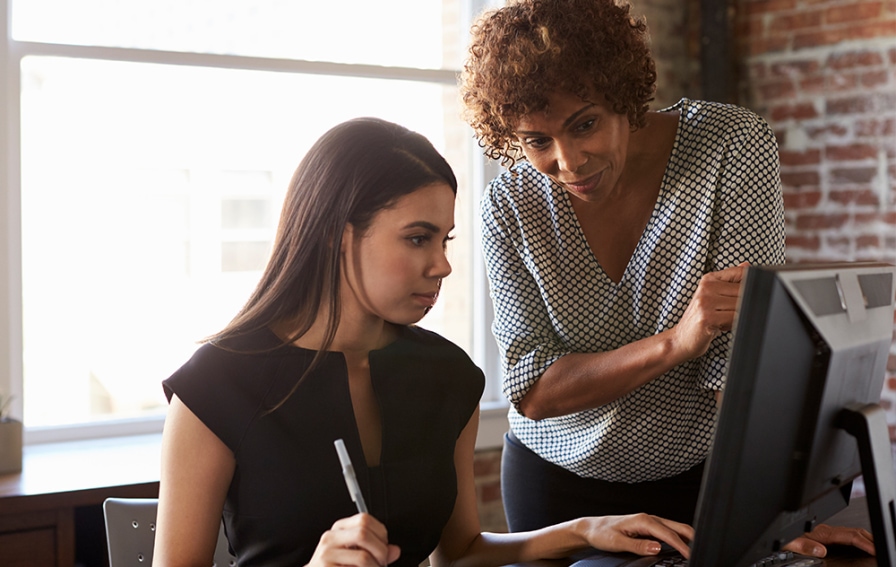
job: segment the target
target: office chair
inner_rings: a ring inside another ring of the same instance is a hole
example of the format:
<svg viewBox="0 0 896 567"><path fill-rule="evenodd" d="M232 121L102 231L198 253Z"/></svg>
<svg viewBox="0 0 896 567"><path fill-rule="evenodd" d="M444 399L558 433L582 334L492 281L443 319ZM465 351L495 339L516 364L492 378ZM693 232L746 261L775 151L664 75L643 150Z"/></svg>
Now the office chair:
<svg viewBox="0 0 896 567"><path fill-rule="evenodd" d="M156 515L158 500L151 498L107 498L103 504L108 552L109 552L109 567L148 567L152 562ZM237 567L236 559L229 553L227 540L221 524L212 567Z"/></svg>

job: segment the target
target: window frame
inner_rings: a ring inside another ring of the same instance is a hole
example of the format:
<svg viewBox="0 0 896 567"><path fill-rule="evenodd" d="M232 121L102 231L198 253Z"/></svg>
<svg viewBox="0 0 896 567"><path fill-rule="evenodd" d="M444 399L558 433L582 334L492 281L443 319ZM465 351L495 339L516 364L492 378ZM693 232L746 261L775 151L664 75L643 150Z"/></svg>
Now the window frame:
<svg viewBox="0 0 896 567"><path fill-rule="evenodd" d="M417 69L401 67L321 62L261 57L18 41L12 38L12 0L0 0L0 22L7 36L0 46L0 59L6 67L0 82L0 106L3 110L5 127L0 138L0 171L6 172L0 183L4 198L0 200L0 216L7 229L0 234L0 327L7 330L6 339L0 341L0 390L13 395L9 414L21 420L24 372L23 357L21 171L21 60L29 56L48 56L141 63L146 63L366 78L391 79L454 85L459 71L448 69ZM474 244L472 252L473 269L472 358L485 371L487 382L481 409L480 435L476 446L483 448L500 446L502 435L507 429L507 407L500 390L500 357L491 330L493 314L480 248ZM107 421L60 427L25 428L25 444L30 444L161 432L164 416ZM486 182L497 174L499 166L474 150L470 157L472 169L471 203L477 204ZM461 7L467 22L488 0L466 0ZM478 220L474 220L473 242L479 242Z"/></svg>

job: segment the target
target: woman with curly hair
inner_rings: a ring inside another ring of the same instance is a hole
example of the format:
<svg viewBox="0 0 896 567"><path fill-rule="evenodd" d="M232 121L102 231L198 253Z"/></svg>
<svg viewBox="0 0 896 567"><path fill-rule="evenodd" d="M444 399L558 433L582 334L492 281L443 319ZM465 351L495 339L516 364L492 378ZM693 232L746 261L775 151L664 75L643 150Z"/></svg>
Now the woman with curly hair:
<svg viewBox="0 0 896 567"><path fill-rule="evenodd" d="M713 431L719 393L723 387L734 313L746 264L784 263L784 219L776 140L768 124L753 112L735 106L685 99L668 108L649 112L656 76L644 20L632 17L629 5L609 0L510 0L507 6L484 14L474 26L461 86L467 117L487 154L510 168L487 186L481 205L483 245L495 311L494 332L503 355L503 390L511 405L502 461L502 492L510 531L530 530L578 517L643 512L691 524ZM787 546L793 551L824 557L826 543L850 544L874 554L874 545L867 530L821 526Z"/></svg>
<svg viewBox="0 0 896 567"><path fill-rule="evenodd" d="M746 263L775 264L784 263L784 220L776 141L769 125L756 114L735 106L685 99L668 108L649 112L657 79L644 20L633 17L629 7L610 0L518 0L481 16L475 25L461 84L466 115L487 155L510 168L487 186L481 206L483 245L495 311L494 331L503 356L503 391L511 403L502 472L505 507L511 530L523 530L583 515L625 513L636 510L691 523L714 426L717 394L723 387L733 316Z"/></svg>

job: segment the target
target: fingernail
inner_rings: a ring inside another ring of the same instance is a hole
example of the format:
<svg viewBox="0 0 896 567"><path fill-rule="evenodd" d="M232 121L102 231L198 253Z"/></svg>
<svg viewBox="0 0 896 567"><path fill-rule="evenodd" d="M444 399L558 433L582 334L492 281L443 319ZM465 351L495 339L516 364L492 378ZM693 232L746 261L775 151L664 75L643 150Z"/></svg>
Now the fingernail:
<svg viewBox="0 0 896 567"><path fill-rule="evenodd" d="M661 545L659 543L655 542L649 542L648 545L648 549L647 549L649 553L659 553L661 549Z"/></svg>

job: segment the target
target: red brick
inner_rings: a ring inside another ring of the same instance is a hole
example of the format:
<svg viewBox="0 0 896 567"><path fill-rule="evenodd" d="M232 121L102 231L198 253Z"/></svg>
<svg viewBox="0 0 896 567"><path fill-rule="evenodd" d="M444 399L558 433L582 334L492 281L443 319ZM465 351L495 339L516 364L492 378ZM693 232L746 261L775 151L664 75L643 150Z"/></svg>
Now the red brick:
<svg viewBox="0 0 896 567"><path fill-rule="evenodd" d="M769 66L770 75L777 77L783 77L792 78L818 72L821 67L817 60L803 59L797 59L786 62L775 63Z"/></svg>
<svg viewBox="0 0 896 567"><path fill-rule="evenodd" d="M849 220L848 215L844 214L803 214L796 219L796 228L799 230L808 230L831 229L841 228L847 224Z"/></svg>
<svg viewBox="0 0 896 567"><path fill-rule="evenodd" d="M500 465L501 457L500 452L493 452L488 452L476 453L474 460L474 476L479 477L493 475L498 475L500 471Z"/></svg>
<svg viewBox="0 0 896 567"><path fill-rule="evenodd" d="M796 0L756 0L747 2L741 2L739 6L745 16L770 14L797 9Z"/></svg>
<svg viewBox="0 0 896 567"><path fill-rule="evenodd" d="M891 136L896 132L894 128L896 124L892 118L883 119L859 120L854 123L855 132L857 136L862 137Z"/></svg>
<svg viewBox="0 0 896 567"><path fill-rule="evenodd" d="M829 91L851 91L856 89L859 84L859 79L857 75L853 73L841 73L830 74L826 79L825 89Z"/></svg>
<svg viewBox="0 0 896 567"><path fill-rule="evenodd" d="M860 96L846 97L827 101L826 108L827 113L835 115L854 114L865 113L873 111L875 107L874 101L871 96L865 95Z"/></svg>
<svg viewBox="0 0 896 567"><path fill-rule="evenodd" d="M856 67L871 66L877 66L883 64L883 59L879 52L868 51L854 51L848 52L834 53L827 59L826 68L837 70L848 69L855 69Z"/></svg>
<svg viewBox="0 0 896 567"><path fill-rule="evenodd" d="M866 225L874 225L878 224L881 219L881 215L878 213L859 213L854 215L854 225L860 227Z"/></svg>
<svg viewBox="0 0 896 567"><path fill-rule="evenodd" d="M836 44L846 40L850 37L848 30L840 28L840 29L825 28L812 32L804 32L796 34L792 41L792 49L796 50L807 49L823 46Z"/></svg>
<svg viewBox="0 0 896 567"><path fill-rule="evenodd" d="M879 236L875 235L860 235L855 238L855 244L857 248L876 248L880 247L881 241Z"/></svg>
<svg viewBox="0 0 896 567"><path fill-rule="evenodd" d="M812 94L825 92L827 88L827 80L822 76L813 76L809 77L803 77L799 79L799 88L805 94Z"/></svg>
<svg viewBox="0 0 896 567"><path fill-rule="evenodd" d="M855 202L856 198L856 191L848 191L830 191L828 195L828 200L833 203L841 205L847 205Z"/></svg>
<svg viewBox="0 0 896 567"><path fill-rule="evenodd" d="M867 144L852 144L841 146L831 145L825 147L824 154L825 158L834 161L845 161L869 159L877 159L878 147Z"/></svg>
<svg viewBox="0 0 896 567"><path fill-rule="evenodd" d="M769 116L773 122L792 120L797 120L797 121L814 119L820 117L813 103L806 102L794 104L784 104L773 107L769 112Z"/></svg>
<svg viewBox="0 0 896 567"><path fill-rule="evenodd" d="M750 38L748 39L752 40L766 36L766 28L764 18L740 17L735 21L735 37L743 39Z"/></svg>
<svg viewBox="0 0 896 567"><path fill-rule="evenodd" d="M791 187L814 186L818 186L820 182L820 175L818 171L811 171L789 172L782 171L781 176L782 184Z"/></svg>
<svg viewBox="0 0 896 567"><path fill-rule="evenodd" d="M885 70L879 70L860 74L860 79L861 85L866 88L872 88L887 85L890 80L889 71Z"/></svg>
<svg viewBox="0 0 896 567"><path fill-rule="evenodd" d="M819 139L828 139L846 136L849 132L849 130L840 124L832 123L822 127L814 128L807 128L805 129L810 138L814 140Z"/></svg>
<svg viewBox="0 0 896 567"><path fill-rule="evenodd" d="M766 79L768 71L768 65L761 61L750 61L747 72L751 80L757 80ZM893 51L893 57L896 58L896 48Z"/></svg>
<svg viewBox="0 0 896 567"><path fill-rule="evenodd" d="M759 92L764 100L786 99L790 99L794 97L796 93L795 87L793 82L789 80L781 80L777 81L771 81L759 86Z"/></svg>
<svg viewBox="0 0 896 567"><path fill-rule="evenodd" d="M851 239L846 237L835 236L833 237L829 237L825 239L825 245L828 251L832 250L835 251L838 257L844 260L852 260L853 258L851 254L852 244Z"/></svg>
<svg viewBox="0 0 896 567"><path fill-rule="evenodd" d="M845 183L859 183L857 184L869 183L877 176L877 167L856 167L854 168L841 168L829 170L829 182L838 184Z"/></svg>
<svg viewBox="0 0 896 567"><path fill-rule="evenodd" d="M786 51L791 48L791 40L788 36L782 35L777 35L772 37L757 38L750 42L745 49L746 55L753 57L769 53L773 53Z"/></svg>
<svg viewBox="0 0 896 567"><path fill-rule="evenodd" d="M882 12L882 4L878 1L873 2L850 2L846 5L829 7L825 12L825 20L827 24L831 24L872 20L881 16Z"/></svg>
<svg viewBox="0 0 896 567"><path fill-rule="evenodd" d="M822 195L820 191L816 190L812 191L803 191L793 192L785 190L783 195L783 199L785 210L800 210L813 209L818 206L822 199Z"/></svg>
<svg viewBox="0 0 896 567"><path fill-rule="evenodd" d="M501 500L501 487L499 481L482 483L480 486L480 501L484 503Z"/></svg>
<svg viewBox="0 0 896 567"><path fill-rule="evenodd" d="M782 150L779 151L779 158L782 166L807 165L813 165L821 163L821 151L818 149L810 149L804 151Z"/></svg>
<svg viewBox="0 0 896 567"><path fill-rule="evenodd" d="M786 249L789 251L796 248L803 250L812 250L816 251L820 248L821 240L817 235L809 236L787 235L786 238Z"/></svg>
<svg viewBox="0 0 896 567"><path fill-rule="evenodd" d="M860 190L856 197L856 204L863 206L868 206L879 207L881 204L881 199L878 192L868 189Z"/></svg>
<svg viewBox="0 0 896 567"><path fill-rule="evenodd" d="M858 23L843 30L843 39L847 40L883 38L892 38L896 33L896 20L889 20L885 21L872 23L864 22Z"/></svg>
<svg viewBox="0 0 896 567"><path fill-rule="evenodd" d="M823 24L824 13L820 10L812 11L800 10L802 11L782 14L778 13L771 15L771 19L769 25L769 32L776 33L789 32L814 28L820 28Z"/></svg>

